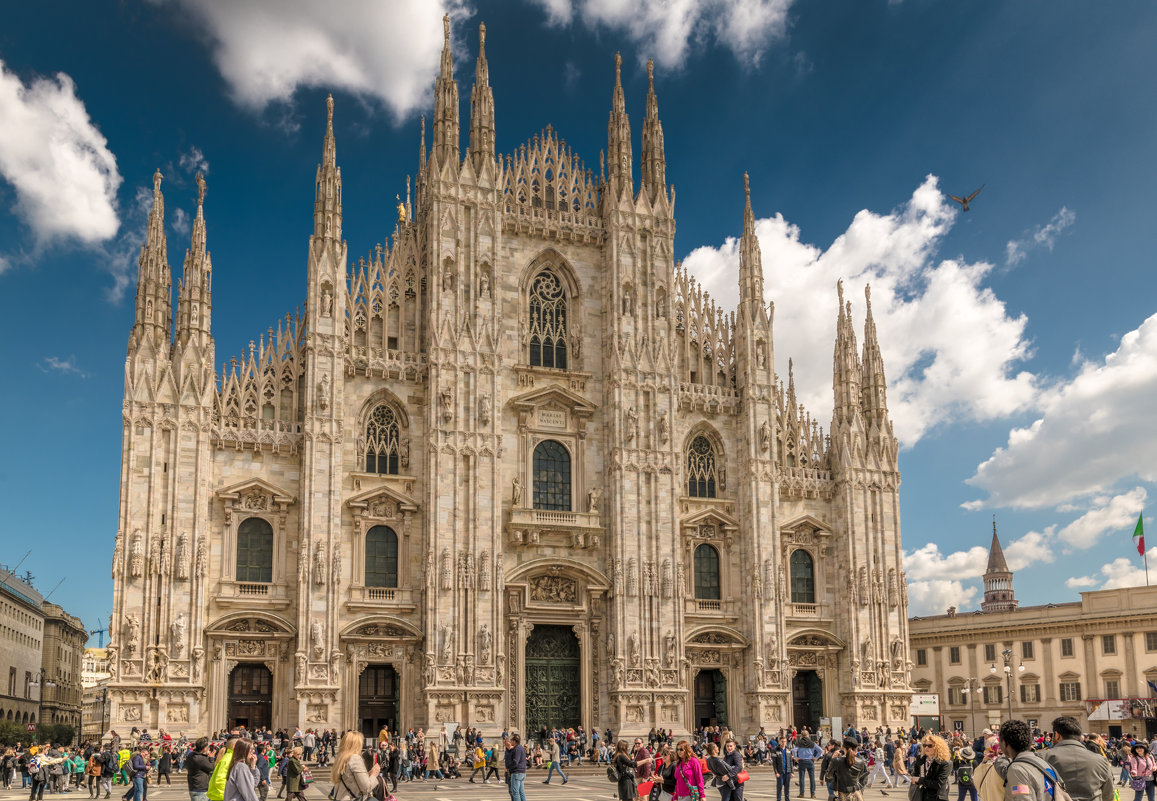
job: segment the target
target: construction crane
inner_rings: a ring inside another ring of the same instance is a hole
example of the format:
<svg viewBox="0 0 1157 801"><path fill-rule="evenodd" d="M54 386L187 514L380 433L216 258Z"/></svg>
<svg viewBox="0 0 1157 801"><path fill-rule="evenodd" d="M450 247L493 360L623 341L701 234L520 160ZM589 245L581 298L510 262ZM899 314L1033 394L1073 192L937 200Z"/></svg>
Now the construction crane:
<svg viewBox="0 0 1157 801"><path fill-rule="evenodd" d="M98 627L99 628L89 631L89 635L98 635L98 647L103 648L104 635L108 633L107 627ZM98 619L98 626L100 626L101 619Z"/></svg>

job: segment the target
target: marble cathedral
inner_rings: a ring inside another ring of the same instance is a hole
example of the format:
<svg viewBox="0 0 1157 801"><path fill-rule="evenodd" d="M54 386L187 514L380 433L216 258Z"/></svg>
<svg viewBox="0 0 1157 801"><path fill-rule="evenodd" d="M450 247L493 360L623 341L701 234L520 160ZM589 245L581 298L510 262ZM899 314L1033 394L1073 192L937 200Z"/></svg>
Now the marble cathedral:
<svg viewBox="0 0 1157 801"><path fill-rule="evenodd" d="M605 166L593 173L549 126L507 156L495 151L495 113L481 28L466 147L460 152L459 100L447 23L428 154L424 122L414 197L400 204L393 237L354 263L343 240L341 187L330 98L308 251L305 312L279 322L221 370L216 363L203 179L173 314L160 173L139 264L135 314L126 360L119 523L113 560L110 725L202 733L228 726L436 727L454 721L491 731L579 725L625 733L719 722L743 733L832 717L870 726L907 720L910 669L898 491L897 445L886 405L884 372L869 300L862 353L840 288L834 351L834 415L826 434L774 372L772 326L749 192L743 212L738 309L720 309L674 259L674 189L665 184L665 150L653 81L647 95L636 182L631 131L616 57Z"/></svg>

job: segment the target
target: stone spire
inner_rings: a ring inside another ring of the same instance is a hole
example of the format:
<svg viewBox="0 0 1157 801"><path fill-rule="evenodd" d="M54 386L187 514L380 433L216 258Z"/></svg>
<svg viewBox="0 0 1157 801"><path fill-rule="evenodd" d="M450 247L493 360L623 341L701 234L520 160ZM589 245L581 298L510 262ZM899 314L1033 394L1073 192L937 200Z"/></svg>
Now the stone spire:
<svg viewBox="0 0 1157 801"><path fill-rule="evenodd" d="M886 382L883 362L877 338L876 327L872 312L870 285L865 285L866 315L862 356L862 387L863 407L866 417L881 426L887 425L888 413L886 395Z"/></svg>
<svg viewBox="0 0 1157 801"><path fill-rule="evenodd" d="M130 341L130 351L141 345L146 339L152 341L155 346L165 345L166 354L170 335L171 315L171 270L167 260L167 241L164 226L164 200L161 191L162 175L158 169L153 176L153 204L149 214L146 239L141 248L136 299L135 323Z"/></svg>
<svg viewBox="0 0 1157 801"><path fill-rule="evenodd" d="M441 58L441 70L435 84L435 98L433 148L432 155L439 168L448 162L457 166L459 159L459 98L457 84L453 76L453 63L450 36L450 18L447 13L443 18L444 30L444 45Z"/></svg>
<svg viewBox="0 0 1157 801"><path fill-rule="evenodd" d="M1018 608L1019 603L1015 598L1012 581L1013 575L1006 562L998 537L995 516L993 520L993 533L987 567L983 577L985 590L981 610L986 613L1011 611Z"/></svg>
<svg viewBox="0 0 1157 801"><path fill-rule="evenodd" d="M336 162L336 148L333 127L333 98L330 94L327 98L327 122L323 145L323 159L317 170L314 220L315 224L314 236L340 241L342 237L341 174Z"/></svg>
<svg viewBox="0 0 1157 801"><path fill-rule="evenodd" d="M763 307L763 275L760 244L754 230L754 218L751 202L749 175L745 171L744 178L745 202L743 224L743 231L740 242L740 261L739 272L740 294L739 309L747 309L753 314Z"/></svg>
<svg viewBox="0 0 1157 801"><path fill-rule="evenodd" d="M662 127L658 115L658 106L653 77L654 64L653 59L648 61L647 70L649 84L646 107L646 115L642 132L642 145L641 160L642 184L653 201L666 191L665 163L665 153Z"/></svg>
<svg viewBox="0 0 1157 801"><path fill-rule="evenodd" d="M629 120L625 108L625 98L621 80L621 54L615 53L615 80L612 105L608 125L608 162L609 172L608 179L614 186L616 193L625 189L633 195L632 149Z"/></svg>
<svg viewBox="0 0 1157 801"><path fill-rule="evenodd" d="M861 406L861 395L860 386L862 369L857 352L856 337L852 321L850 301L845 304L842 280L837 283L839 307L834 355L833 386L834 392L833 427L840 423L851 423L859 413Z"/></svg>
<svg viewBox="0 0 1157 801"><path fill-rule="evenodd" d="M191 246L186 251L181 282L178 293L178 305L176 346L180 350L192 339L205 343L210 338L211 308L211 284L212 272L210 255L207 249L207 239L204 212L206 185L204 178L199 172L195 178L198 190L197 210L192 227Z"/></svg>
<svg viewBox="0 0 1157 801"><path fill-rule="evenodd" d="M483 22L479 27L479 51L476 62L475 81L471 93L471 106L469 152L476 171L486 162L493 162L495 157L495 129L493 93L489 83L488 63L485 54L486 27Z"/></svg>

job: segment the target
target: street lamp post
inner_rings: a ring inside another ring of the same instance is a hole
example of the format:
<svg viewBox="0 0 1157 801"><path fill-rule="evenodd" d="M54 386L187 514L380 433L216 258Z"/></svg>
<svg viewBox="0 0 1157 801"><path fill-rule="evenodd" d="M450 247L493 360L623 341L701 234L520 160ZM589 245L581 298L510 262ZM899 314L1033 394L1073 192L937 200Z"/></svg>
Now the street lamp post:
<svg viewBox="0 0 1157 801"><path fill-rule="evenodd" d="M970 735L975 736L977 730L975 724L975 716L976 696L980 680L971 676L968 680L968 687L963 688L962 691L970 696L970 712L971 726Z"/></svg>
<svg viewBox="0 0 1157 801"><path fill-rule="evenodd" d="M1012 663L1013 657L1013 651L1007 648L1001 651L1001 656L1003 664L1003 669L1006 679L1006 691L1008 698L1008 719L1012 720L1012 698L1011 683L1013 671ZM997 671L997 667L994 662L990 667L990 673L995 675ZM1016 668L1017 672L1023 672L1025 668L1023 664L1018 664Z"/></svg>

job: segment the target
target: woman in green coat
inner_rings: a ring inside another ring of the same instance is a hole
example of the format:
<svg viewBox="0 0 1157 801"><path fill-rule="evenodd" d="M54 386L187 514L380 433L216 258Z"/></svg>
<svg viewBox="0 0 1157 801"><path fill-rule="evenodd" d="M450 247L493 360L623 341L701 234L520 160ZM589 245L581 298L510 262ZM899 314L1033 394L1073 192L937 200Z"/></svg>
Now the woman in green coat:
<svg viewBox="0 0 1157 801"><path fill-rule="evenodd" d="M287 801L305 801L304 792L303 774L305 769L301 759L303 751L302 746L297 746L292 749L286 773L286 785Z"/></svg>

